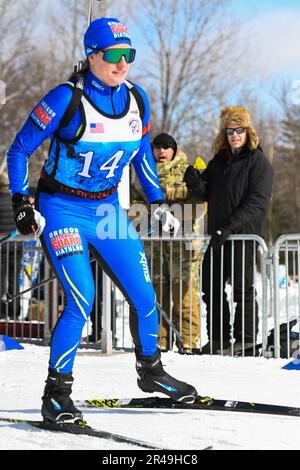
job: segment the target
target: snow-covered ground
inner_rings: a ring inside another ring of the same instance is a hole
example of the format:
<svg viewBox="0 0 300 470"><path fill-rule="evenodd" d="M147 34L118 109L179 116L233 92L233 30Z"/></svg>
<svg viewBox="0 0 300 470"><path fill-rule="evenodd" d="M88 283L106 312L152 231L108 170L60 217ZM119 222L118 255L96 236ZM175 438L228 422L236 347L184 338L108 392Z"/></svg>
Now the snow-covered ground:
<svg viewBox="0 0 300 470"><path fill-rule="evenodd" d="M114 432L146 441L161 447L178 450L196 450L212 445L214 449L300 449L299 417L282 417L239 413L203 411L147 410L86 410L85 417L93 427ZM197 387L199 394L229 399L263 402L285 405L300 406L300 371L287 371L280 368L288 361L259 358L235 358L215 356L182 356L173 352L163 354L162 359L169 373L192 383ZM0 416L33 419L40 419L40 411L41 397L47 372L49 348L24 344L25 350L4 351L0 353ZM111 357L103 357L99 352L80 350L75 361L73 399L85 399L89 398L147 396L137 388L133 353L116 353ZM130 445L84 436L77 436L34 429L25 425L0 423L0 449L33 449L92 450L138 449Z"/></svg>

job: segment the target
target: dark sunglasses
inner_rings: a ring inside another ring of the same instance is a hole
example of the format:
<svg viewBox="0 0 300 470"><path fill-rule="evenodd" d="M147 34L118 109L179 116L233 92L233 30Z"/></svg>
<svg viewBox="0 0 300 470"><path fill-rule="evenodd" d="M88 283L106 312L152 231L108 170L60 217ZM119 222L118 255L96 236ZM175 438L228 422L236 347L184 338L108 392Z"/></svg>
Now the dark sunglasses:
<svg viewBox="0 0 300 470"><path fill-rule="evenodd" d="M93 48L89 47L95 51L95 53L102 52L103 52L103 60L110 63L119 63L121 60L123 56L124 56L127 63L131 63L135 60L136 50L137 49L131 48L120 48L116 49L114 48L103 50Z"/></svg>
<svg viewBox="0 0 300 470"><path fill-rule="evenodd" d="M156 144L158 145L153 145L153 148L158 149L165 149L165 150L169 148L170 148L170 146L165 144Z"/></svg>
<svg viewBox="0 0 300 470"><path fill-rule="evenodd" d="M232 136L234 133L235 131L238 134L243 134L245 132L245 128L243 127L239 127L237 128L227 128L225 129L226 133L228 136Z"/></svg>

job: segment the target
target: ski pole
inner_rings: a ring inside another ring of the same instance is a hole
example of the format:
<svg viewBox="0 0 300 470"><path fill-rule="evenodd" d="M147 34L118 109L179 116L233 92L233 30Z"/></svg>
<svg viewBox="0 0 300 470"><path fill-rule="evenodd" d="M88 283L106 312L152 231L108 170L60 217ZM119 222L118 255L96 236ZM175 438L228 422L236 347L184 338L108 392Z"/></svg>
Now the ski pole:
<svg viewBox="0 0 300 470"><path fill-rule="evenodd" d="M52 276L36 285L29 288L13 296L8 292L4 292L1 297L1 302L8 304L12 302L17 298L25 294L41 287L57 279L56 276ZM163 309L161 305L157 302L156 301L156 306L162 316L165 320L166 322L173 331L182 346L183 342L180 334L173 323L172 323L167 314ZM92 258L91 263L95 261L96 260Z"/></svg>
<svg viewBox="0 0 300 470"><path fill-rule="evenodd" d="M7 291L2 294L0 299L0 303L1 301L7 304L13 301L17 298L25 294L41 287L55 280L58 278L54 275L46 279L35 285L30 287L25 290L18 293L14 295L11 294ZM12 238L18 234L17 230L16 233L15 235L11 235L15 232L12 232L6 236L2 239L0 239L0 244L3 242L7 241L9 239L8 236ZM151 234L153 230L152 231L152 228L146 232L147 233L140 236L148 235L147 236ZM90 264L97 260L96 259L92 257L90 260Z"/></svg>
<svg viewBox="0 0 300 470"><path fill-rule="evenodd" d="M39 283L24 290L14 295L13 295L8 292L4 292L1 296L0 301L6 304L8 304L12 302L19 297L25 294L33 291L57 279L58 278L54 275L44 280ZM156 306L162 316L171 329L173 330L181 345L183 344L182 339L180 334L173 323L172 323L167 314L163 309L161 305L156 301ZM13 238L19 233L15 230L15 231L11 232L1 239L0 240L0 244ZM91 258L90 263L96 262L96 258ZM151 230L146 234L148 235L153 231Z"/></svg>
<svg viewBox="0 0 300 470"><path fill-rule="evenodd" d="M25 290L18 293L14 295L11 294L7 291L2 294L0 299L0 303L1 301L7 304L13 301L17 298L25 294L41 287L57 279L58 278L54 275L46 279L35 285L30 287ZM12 238L18 234L18 233L19 232L15 231L7 235L2 239L0 239L0 244L3 242L7 241L9 239L8 236ZM141 234L141 237L146 236L144 235L149 236L153 231L152 227L143 234ZM90 260L90 264L97 260L93 256Z"/></svg>
<svg viewBox="0 0 300 470"><path fill-rule="evenodd" d="M29 292L31 292L55 280L57 276L53 276L49 278L40 282L40 283L26 289L25 290L14 295L12 295L8 292L4 292L1 297L0 301L6 304L10 303L19 297Z"/></svg>
<svg viewBox="0 0 300 470"><path fill-rule="evenodd" d="M57 279L58 278L54 275L27 289L12 296L9 292L4 292L1 297L0 301L6 304L13 302L17 298L29 292L31 292ZM172 323L167 314L163 309L161 305L156 301L156 306L162 316L166 322L173 331L181 345L184 345L180 334L173 323ZM90 264L97 260L93 257L90 261Z"/></svg>
<svg viewBox="0 0 300 470"><path fill-rule="evenodd" d="M58 278L54 275L50 277L33 286L30 287L14 295L11 294L7 291L2 294L0 300L2 302L8 304L10 303L19 297L25 294L33 291L57 279ZM90 263L95 262L95 258L91 258Z"/></svg>
<svg viewBox="0 0 300 470"><path fill-rule="evenodd" d="M12 231L0 239L0 245L1 245L6 242L16 237L18 234L17 230L13 230L15 231Z"/></svg>
<svg viewBox="0 0 300 470"><path fill-rule="evenodd" d="M94 12L93 4L93 0L90 0L89 5L88 22L88 26L90 25L93 19L93 10ZM100 2L102 0L96 0Z"/></svg>
<svg viewBox="0 0 300 470"><path fill-rule="evenodd" d="M164 318L166 322L169 326L174 332L181 346L183 346L183 341L181 336L174 324L171 321L169 317L162 307L158 302L156 302L156 306L163 318Z"/></svg>
<svg viewBox="0 0 300 470"><path fill-rule="evenodd" d="M93 0L90 0L89 5L88 21L88 26L89 26L92 20L93 14Z"/></svg>

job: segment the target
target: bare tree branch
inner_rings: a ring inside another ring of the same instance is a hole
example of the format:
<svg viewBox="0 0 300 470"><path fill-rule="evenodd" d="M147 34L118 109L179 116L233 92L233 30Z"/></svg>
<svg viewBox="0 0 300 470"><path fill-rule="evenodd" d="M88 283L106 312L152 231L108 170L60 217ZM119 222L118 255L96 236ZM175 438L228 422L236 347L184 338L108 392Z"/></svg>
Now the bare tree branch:
<svg viewBox="0 0 300 470"><path fill-rule="evenodd" d="M143 62L139 77L145 84L151 100L154 128L175 134L178 139L187 140L194 134L194 124L195 120L200 123L207 118L208 113L213 116L217 105L218 97L226 95L226 91L231 85L231 66L227 67L225 58L229 50L233 60L232 45L238 34L238 28L230 23L223 0L149 0L144 6L141 19L138 9L134 15L135 25L139 27L147 48L147 57ZM237 71L234 76L240 76Z"/></svg>

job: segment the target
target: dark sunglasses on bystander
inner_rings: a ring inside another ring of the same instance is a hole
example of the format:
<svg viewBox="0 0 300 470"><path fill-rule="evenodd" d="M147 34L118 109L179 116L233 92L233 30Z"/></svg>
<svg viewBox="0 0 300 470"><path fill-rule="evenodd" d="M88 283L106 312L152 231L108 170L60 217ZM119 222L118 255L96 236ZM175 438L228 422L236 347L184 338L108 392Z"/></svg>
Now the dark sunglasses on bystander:
<svg viewBox="0 0 300 470"><path fill-rule="evenodd" d="M245 128L243 127L239 127L237 128L227 128L225 129L226 133L228 136L232 136L234 133L235 131L238 134L243 134L245 132Z"/></svg>
<svg viewBox="0 0 300 470"><path fill-rule="evenodd" d="M168 146L170 145L160 144L158 145L153 145L153 148L158 149L165 149L165 150L172 147Z"/></svg>

